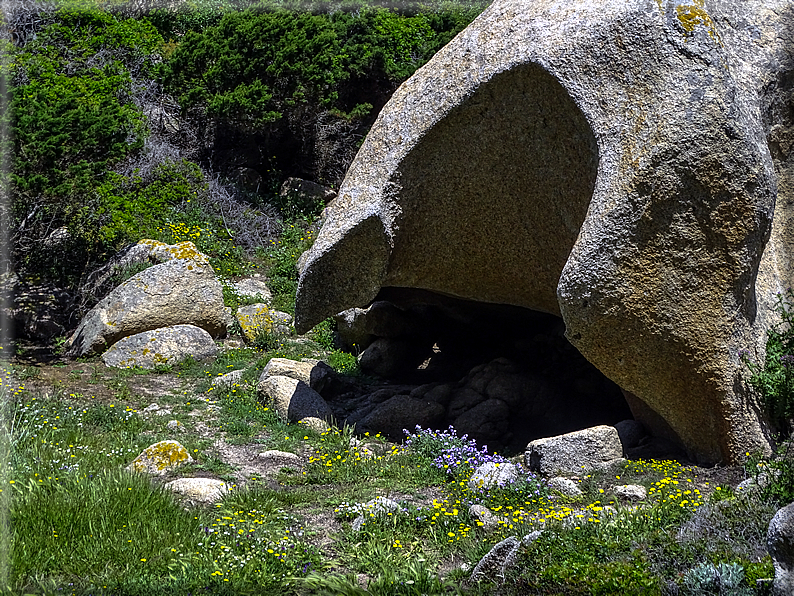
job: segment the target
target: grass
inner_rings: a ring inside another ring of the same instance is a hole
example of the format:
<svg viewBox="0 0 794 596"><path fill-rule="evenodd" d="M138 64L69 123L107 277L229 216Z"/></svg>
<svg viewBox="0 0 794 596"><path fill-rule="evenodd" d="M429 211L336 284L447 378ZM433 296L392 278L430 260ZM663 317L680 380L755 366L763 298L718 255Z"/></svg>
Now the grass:
<svg viewBox="0 0 794 596"><path fill-rule="evenodd" d="M166 372L127 371L100 377L110 387L103 397L73 391L60 395L27 386L37 375L20 382L6 366L1 385L5 396L9 463L0 496L9 499L13 546L8 588L19 593L136 594L488 594L499 588L505 594L661 594L670 582L682 586L710 573L703 565L732 564L740 567L747 590L774 571L764 551L765 531L777 504L698 480L697 470L672 461L633 461L610 471L578 478L584 494L577 500L550 493L542 480L524 474L521 482L486 490L469 487L473 466L485 461L504 461L449 433L416 431L408 443L393 444L376 435L356 437L348 427L319 434L284 422L256 398L255 382L272 354L246 348L226 352L211 364L192 363ZM158 480L126 472L124 468L145 446L164 438L178 438L197 460L181 469L180 476L205 475L224 478L234 489L215 505L187 507ZM304 455L304 464L253 476L246 483L213 447L218 438L231 448L276 449ZM505 583L498 578L467 586L461 564L474 565L493 545L509 536L521 536L543 529L539 539L521 548ZM148 400L118 388L132 379L155 380L167 374L176 385L167 401L187 430L175 437L164 427L169 417L144 415L140 406ZM616 499L610 487L628 483L644 484L649 496L639 507ZM237 368L244 371L241 383L210 390L211 379ZM489 531L468 510L473 503L486 506L499 522ZM383 513L364 505L377 496L396 500L399 510ZM200 436L195 423L200 419L212 431Z"/></svg>

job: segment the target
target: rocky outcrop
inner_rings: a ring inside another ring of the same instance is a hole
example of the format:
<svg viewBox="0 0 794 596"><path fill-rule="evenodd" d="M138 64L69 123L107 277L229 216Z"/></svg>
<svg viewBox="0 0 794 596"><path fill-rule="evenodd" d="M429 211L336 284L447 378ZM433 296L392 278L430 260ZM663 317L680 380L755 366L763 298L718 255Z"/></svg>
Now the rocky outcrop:
<svg viewBox="0 0 794 596"><path fill-rule="evenodd" d="M216 338L225 334L224 309L222 287L206 257L197 251L192 243L187 242L171 247L164 245L154 247L174 257L164 262L150 267L138 273L114 289L87 314L66 343L67 353L74 357L104 351L122 338L146 331L174 325L189 324L202 328Z"/></svg>
<svg viewBox="0 0 794 596"><path fill-rule="evenodd" d="M283 376L304 382L316 391L321 392L332 377L333 373L333 369L325 363L321 361L297 361L284 358L271 358L261 373L259 381L260 383L269 377L276 376Z"/></svg>
<svg viewBox="0 0 794 596"><path fill-rule="evenodd" d="M124 338L116 343L101 356L105 366L123 368L139 367L146 369L153 369L160 365L175 365L190 357L198 361L211 359L218 355L218 349L208 331L192 325L176 325L137 334Z"/></svg>
<svg viewBox="0 0 794 596"><path fill-rule="evenodd" d="M789 222L794 216L794 52L791 47L794 7L791 0L717 0L680 5L665 0L496 1L396 91L379 116L349 170L312 250L301 261L295 326L299 333L342 310L369 305L384 287L419 288L472 300L513 305L561 315L570 341L607 376L639 399L701 464L741 458L744 453L769 450L757 402L742 381L741 347L763 352L764 333L774 318L774 298L792 279L794 240Z"/></svg>
<svg viewBox="0 0 794 596"><path fill-rule="evenodd" d="M530 470L548 477L558 475L573 475L603 468L621 460L623 451L618 433L614 427L604 425L553 437L540 439L530 442L525 453L525 463Z"/></svg>

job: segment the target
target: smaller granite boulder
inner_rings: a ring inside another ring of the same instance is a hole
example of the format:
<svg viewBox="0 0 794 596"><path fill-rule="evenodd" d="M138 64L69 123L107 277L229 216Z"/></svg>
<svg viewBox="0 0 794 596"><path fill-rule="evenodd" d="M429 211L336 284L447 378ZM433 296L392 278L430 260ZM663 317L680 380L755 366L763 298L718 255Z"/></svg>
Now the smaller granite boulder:
<svg viewBox="0 0 794 596"><path fill-rule="evenodd" d="M479 466L471 477L468 482L469 487L474 490L483 489L487 490L496 486L503 487L514 482L519 476L518 468L514 464L507 462L488 462Z"/></svg>
<svg viewBox="0 0 794 596"><path fill-rule="evenodd" d="M103 361L108 367L128 368L137 366L146 369L153 369L159 365L173 365L183 361L189 356L197 360L204 360L214 358L218 355L218 349L209 333L203 329L192 325L175 325L129 336L117 342L101 356Z"/></svg>
<svg viewBox="0 0 794 596"><path fill-rule="evenodd" d="M399 441L404 438L403 429L414 429L418 425L426 428L434 426L444 415L444 407L434 402L412 398L406 395L397 395L378 405L366 416L359 423L358 431L362 432L381 433L391 440Z"/></svg>
<svg viewBox="0 0 794 596"><path fill-rule="evenodd" d="M267 402L272 403L275 409L283 419L295 422L308 417L318 418L322 420L331 420L333 415L330 408L323 398L306 383L286 376L270 376L259 382L257 389L260 398Z"/></svg>
<svg viewBox="0 0 794 596"><path fill-rule="evenodd" d="M647 495L647 490L644 486L638 485L621 485L612 487L612 491L618 498L631 501L642 501L646 499Z"/></svg>
<svg viewBox="0 0 794 596"><path fill-rule="evenodd" d="M192 243L183 243L174 247L164 245L166 252L173 248L175 252L172 259L148 268L135 275L114 289L85 316L65 345L68 355L75 357L103 351L123 338L154 329L183 324L190 324L204 329L214 336L220 337L226 333L222 287L205 256L198 252Z"/></svg>
<svg viewBox="0 0 794 596"><path fill-rule="evenodd" d="M546 476L563 475L573 475L603 468L622 459L623 449L618 432L613 426L602 425L554 437L538 439L528 444L525 454L525 463L530 470Z"/></svg>
<svg viewBox="0 0 794 596"><path fill-rule="evenodd" d="M398 502L385 497L380 496L371 500L360 507L363 513L355 519L352 525L353 531L359 531L364 525L368 518L374 518L383 517L398 513L402 510Z"/></svg>
<svg viewBox="0 0 794 596"><path fill-rule="evenodd" d="M583 492L574 480L564 477L554 477L549 480L547 484L549 489L570 498L576 498L582 496Z"/></svg>
<svg viewBox="0 0 794 596"><path fill-rule="evenodd" d="M243 381L244 370L236 370L217 377L213 379L211 384L212 388L215 388L223 390L228 390L233 388L233 387L241 385Z"/></svg>
<svg viewBox="0 0 794 596"><path fill-rule="evenodd" d="M166 488L181 495L194 502L207 503L215 502L221 499L228 492L229 488L224 481L208 478L180 478L165 484Z"/></svg>
<svg viewBox="0 0 794 596"><path fill-rule="evenodd" d="M794 593L794 502L778 510L769 525L767 536L767 548L773 562L775 574L772 590L772 596L789 596Z"/></svg>
<svg viewBox="0 0 794 596"><path fill-rule="evenodd" d="M470 505L469 512L470 516L475 519L478 526L483 528L487 532L495 531L499 526L499 517L497 516L486 507L478 504Z"/></svg>
<svg viewBox="0 0 794 596"><path fill-rule="evenodd" d="M269 377L274 376L283 376L302 381L318 392L323 390L327 383L332 377L333 369L325 363L320 361L312 362L300 362L284 358L272 358L265 367L260 377L260 382Z"/></svg>
<svg viewBox="0 0 794 596"><path fill-rule="evenodd" d="M262 334L275 332L273 322L269 307L265 304L262 303L238 307L236 315L237 320L240 325L244 338L249 342L253 342Z"/></svg>
<svg viewBox="0 0 794 596"><path fill-rule="evenodd" d="M233 283L232 287L236 294L242 297L247 298L259 299L263 302L269 302L272 298L271 292L264 280L257 278L248 278Z"/></svg>
<svg viewBox="0 0 794 596"><path fill-rule="evenodd" d="M150 474L155 475L164 475L184 464L192 462L193 459L182 444L176 441L170 440L166 440L150 445L129 464L126 469L130 471Z"/></svg>

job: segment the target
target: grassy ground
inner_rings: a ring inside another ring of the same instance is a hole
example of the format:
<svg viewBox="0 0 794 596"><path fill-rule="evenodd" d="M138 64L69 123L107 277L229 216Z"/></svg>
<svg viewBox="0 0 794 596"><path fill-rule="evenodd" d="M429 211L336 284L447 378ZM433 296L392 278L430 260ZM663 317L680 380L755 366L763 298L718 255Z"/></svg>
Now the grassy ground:
<svg viewBox="0 0 794 596"><path fill-rule="evenodd" d="M213 363L152 372L108 369L97 359L41 366L5 365L2 388L6 398L5 466L0 495L9 509L11 550L7 582L12 593L135 594L399 594L492 593L500 583L502 594L660 594L672 583L683 586L699 564L736 563L746 576L743 586L755 588L755 579L774 575L763 541L776 504L732 491L742 472L730 469L702 470L671 462L630 462L608 472L576 479L585 495L577 500L555 495L533 479L503 489L472 491L467 484L470 466L439 469L431 458L452 444L439 435L425 437L421 444L399 445L364 436L358 444L346 428L320 434L282 421L256 397L255 382L270 356L323 356L320 343L284 340L278 351L264 352L249 348L228 350ZM176 475L155 479L128 473L123 469L144 447L163 439L178 439L196 459L177 475L224 478L232 488L220 502L209 506L188 505L162 487ZM521 548L519 560L505 584L500 576L467 587L468 570L495 544L509 535L521 537L538 528L545 531L537 541ZM352 526L364 503L380 495L398 501L402 511L380 517L367 515L359 531ZM612 493L613 485L642 483L650 493L642 505L619 501ZM487 531L467 512L471 503L483 504L501 519L496 529ZM298 454L300 463L282 468L255 457L269 448ZM244 382L227 390L209 389L213 376L244 368ZM153 401L172 412L165 416L142 412ZM170 420L179 420L181 431L165 427Z"/></svg>
<svg viewBox="0 0 794 596"><path fill-rule="evenodd" d="M11 546L0 560L0 591L17 594L195 595L200 594L344 595L527 594L762 594L755 580L774 576L765 545L766 529L783 495L794 494L794 466L778 477L792 482L766 497L734 490L747 473L741 468L698 469L673 461L637 461L575 479L584 495L573 499L550 491L545 482L528 475L510 486L485 491L468 488L472 467L465 458L494 459L448 433L423 433L400 445L334 428L322 434L283 421L257 397L255 385L269 358L322 358L342 374L359 374L354 356L332 349L328 321L303 337L260 337L252 347L229 341L215 362L185 364L155 371L107 369L99 358L41 363L38 350L17 344L14 359L0 361L5 427L0 432L3 467L0 473L0 541ZM209 257L225 285L224 302L233 309L247 301L232 291L230 281L255 271L267 275L275 307L293 313L297 257L311 244L316 228L308 219L286 224L280 237L252 256L204 226L173 226L163 231L162 241L194 240ZM124 469L145 447L164 439L179 440L195 460L169 476L154 478L131 474ZM231 488L221 501L208 505L191 504L163 488L175 477L221 478ZM511 535L520 538L541 529L540 537L519 547L511 567L497 565L478 582L467 581L475 565L495 545ZM613 486L638 483L649 489L646 500L638 504L616 498ZM400 510L381 515L363 505L379 496L397 501ZM244 370L241 382L226 389L212 388L212 379L234 370ZM297 461L285 467L257 455L273 449L297 454ZM469 513L472 503L486 507L498 520L491 528ZM153 402L161 408L156 413L144 411Z"/></svg>

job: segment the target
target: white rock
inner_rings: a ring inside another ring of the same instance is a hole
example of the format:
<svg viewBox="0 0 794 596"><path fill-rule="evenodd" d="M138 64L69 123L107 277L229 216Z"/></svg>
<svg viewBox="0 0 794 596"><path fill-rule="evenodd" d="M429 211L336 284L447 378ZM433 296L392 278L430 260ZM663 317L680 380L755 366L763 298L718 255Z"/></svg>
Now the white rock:
<svg viewBox="0 0 794 596"><path fill-rule="evenodd" d="M497 463L489 462L479 466L469 480L468 484L471 489L489 489L498 486L505 486L517 480L519 476L519 472L517 468L514 464L507 462Z"/></svg>
<svg viewBox="0 0 794 596"><path fill-rule="evenodd" d="M228 492L229 488L226 483L220 480L205 478L180 478L165 484L166 488L184 496L194 501L206 503L218 501Z"/></svg>
<svg viewBox="0 0 794 596"><path fill-rule="evenodd" d="M136 366L147 369L153 369L159 365L173 365L183 361L188 357L192 357L196 360L205 360L213 358L218 355L218 349L210 334L202 328L192 325L176 325L143 332L121 339L102 355L103 362L110 367L128 368Z"/></svg>
<svg viewBox="0 0 794 596"><path fill-rule="evenodd" d="M545 476L564 475L573 475L602 468L618 461L622 458L623 449L617 430L611 426L602 425L553 437L540 439L530 442L525 453L525 462L528 468Z"/></svg>
<svg viewBox="0 0 794 596"><path fill-rule="evenodd" d="M639 501L646 499L647 495L647 490L644 486L638 485L620 485L618 486L613 486L612 491L616 496L623 499Z"/></svg>

